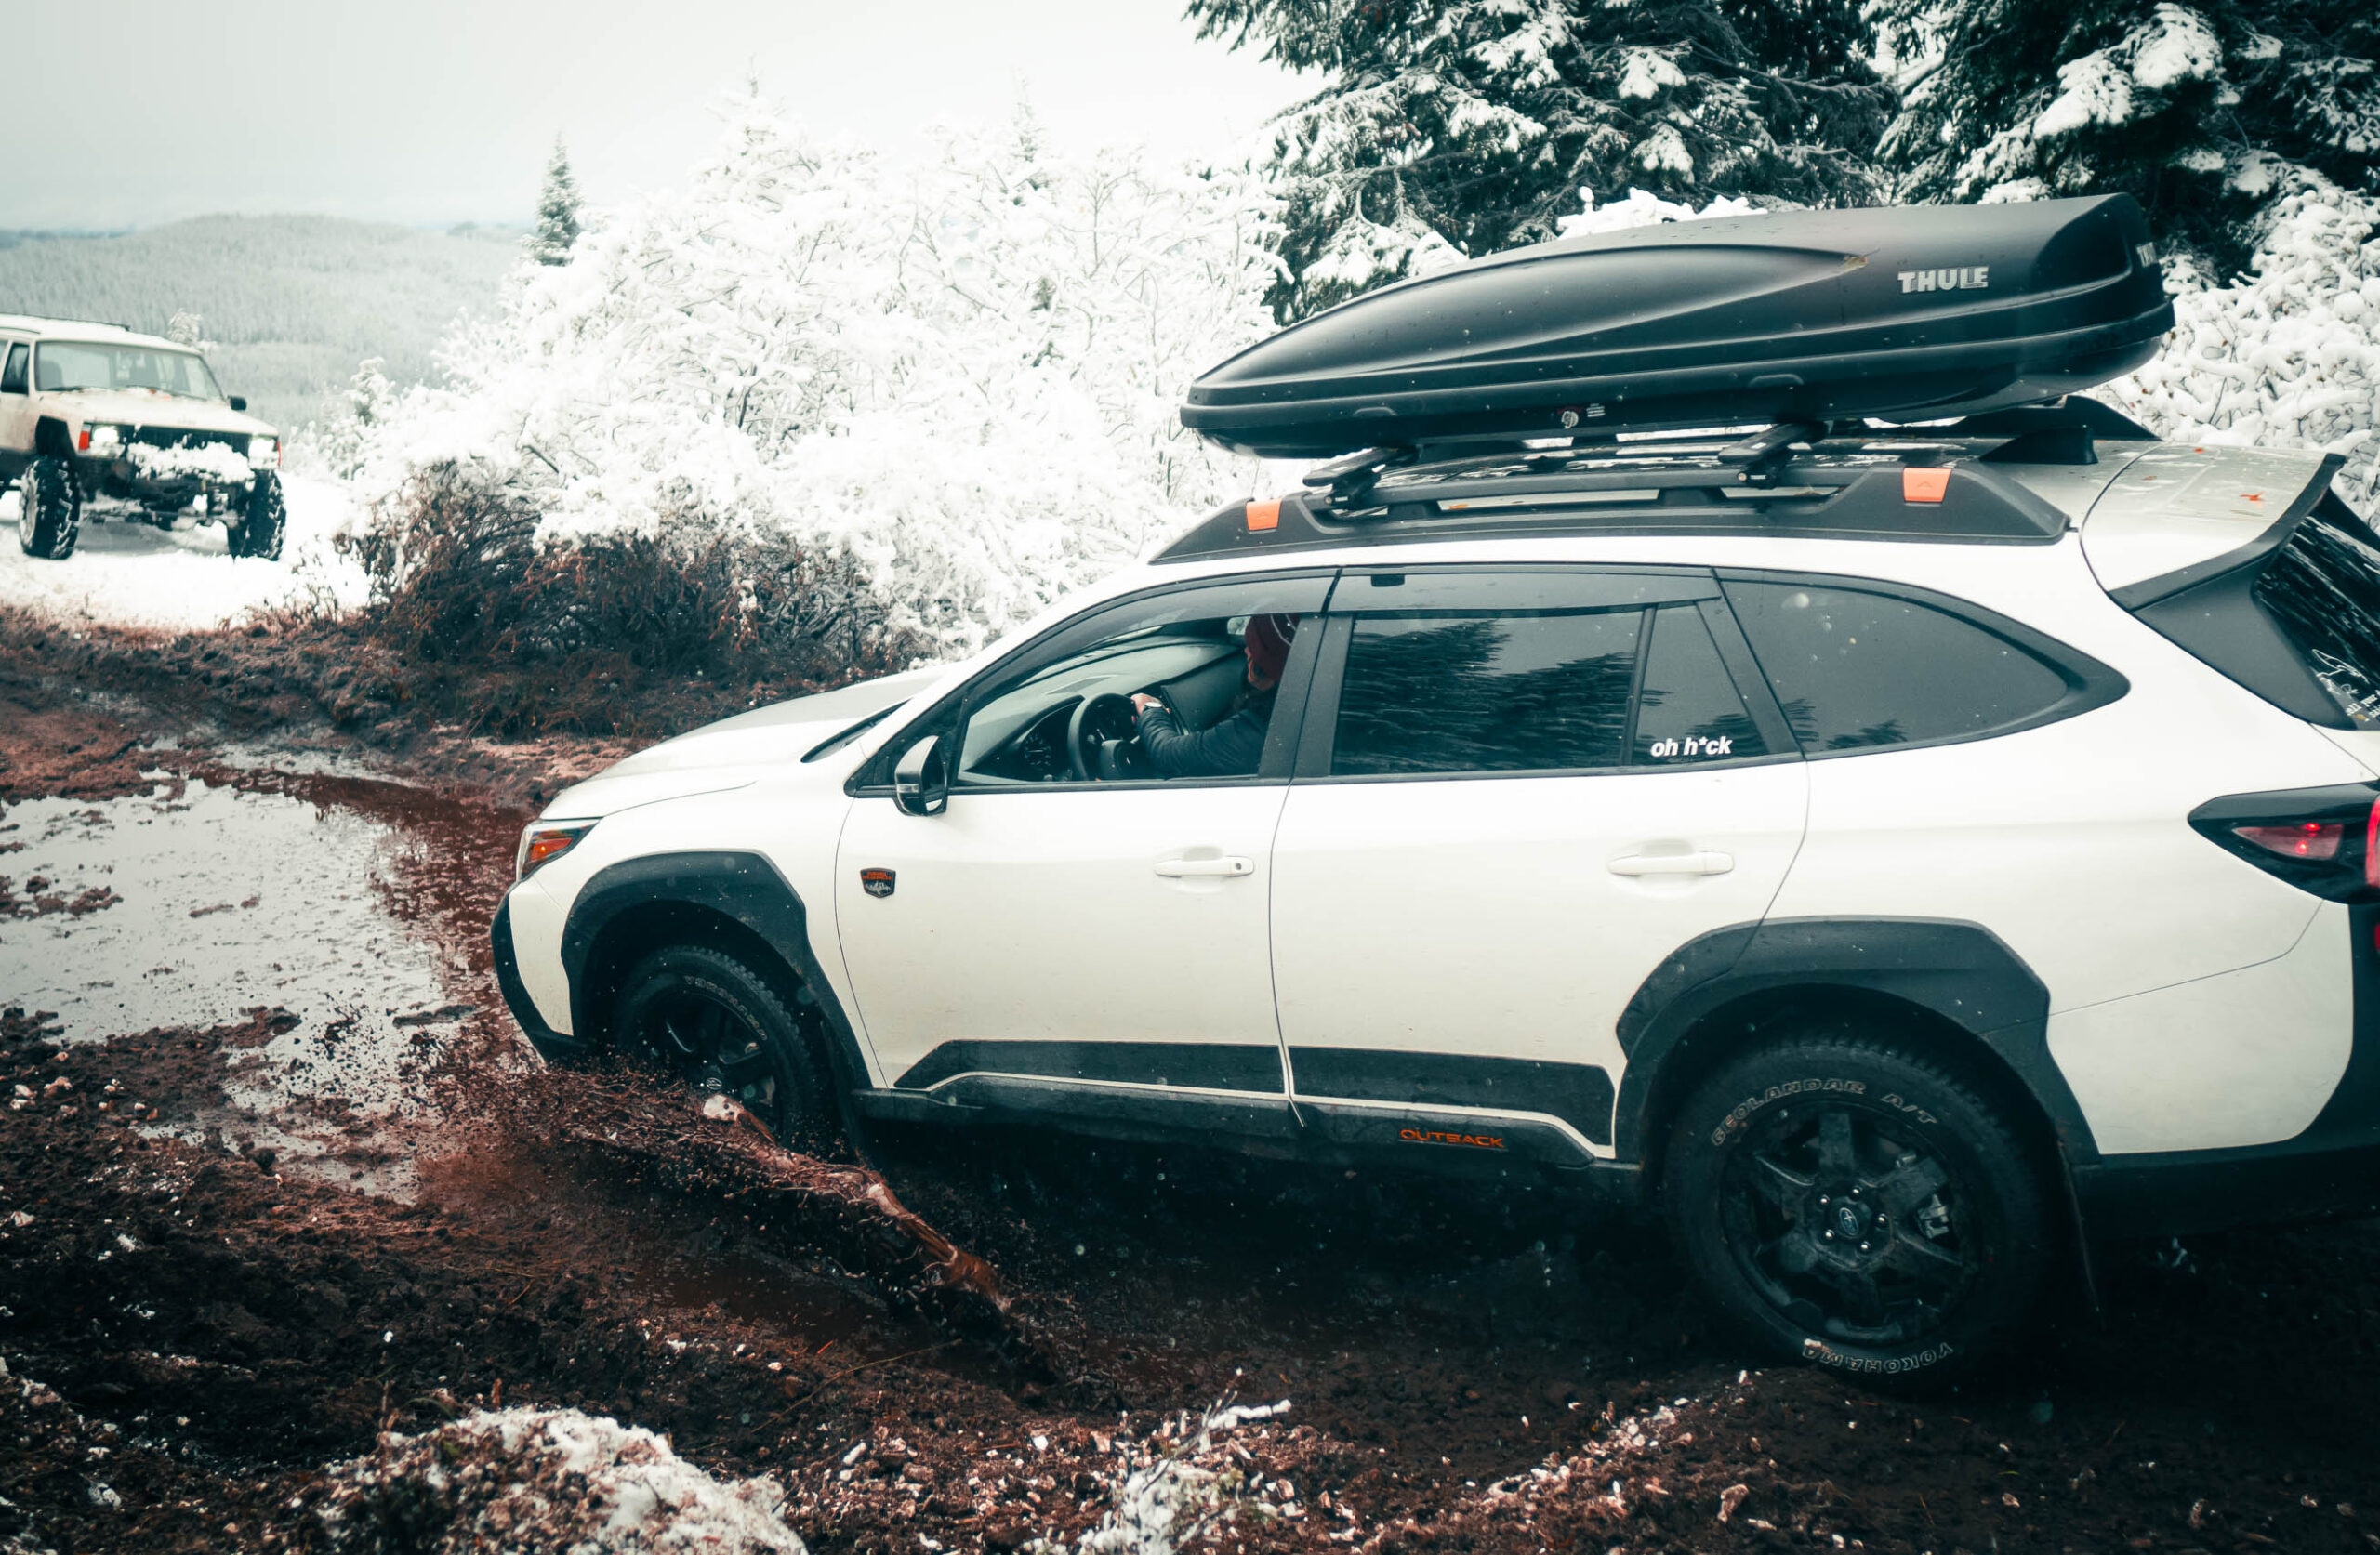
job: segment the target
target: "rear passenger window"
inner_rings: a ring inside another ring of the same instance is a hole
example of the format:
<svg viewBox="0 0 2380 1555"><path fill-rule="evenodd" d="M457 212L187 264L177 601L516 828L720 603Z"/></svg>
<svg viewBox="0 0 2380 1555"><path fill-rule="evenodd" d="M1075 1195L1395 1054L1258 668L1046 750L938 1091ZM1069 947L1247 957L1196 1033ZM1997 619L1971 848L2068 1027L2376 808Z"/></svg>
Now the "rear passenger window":
<svg viewBox="0 0 2380 1555"><path fill-rule="evenodd" d="M1331 770L1341 775L1576 770L1618 767L1625 755L1629 706L1645 611L1520 612L1373 615L1355 619L1345 662Z"/></svg>
<svg viewBox="0 0 2380 1555"><path fill-rule="evenodd" d="M1983 627L1931 607L1883 594L1792 584L1729 582L1724 588L1805 754L1818 754L1975 735L2026 719L2062 700L2069 687L2061 671Z"/></svg>
<svg viewBox="0 0 2380 1555"><path fill-rule="evenodd" d="M1681 604L1658 611L1636 719L1632 759L1641 765L1687 765L1765 755L1767 750L1719 655L1699 608Z"/></svg>

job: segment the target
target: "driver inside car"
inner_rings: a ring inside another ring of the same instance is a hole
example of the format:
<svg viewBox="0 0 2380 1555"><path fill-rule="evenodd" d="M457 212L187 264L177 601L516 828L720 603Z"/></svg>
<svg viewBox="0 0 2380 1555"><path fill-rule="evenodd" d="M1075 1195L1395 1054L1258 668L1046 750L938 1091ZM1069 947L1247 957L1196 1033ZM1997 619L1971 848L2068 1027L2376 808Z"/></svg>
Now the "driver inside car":
<svg viewBox="0 0 2380 1555"><path fill-rule="evenodd" d="M1258 771L1277 687L1300 621L1296 614L1277 613L1250 616L1242 641L1247 668L1241 688L1221 719L1209 729L1185 732L1174 712L1154 695L1144 692L1133 696L1139 737L1153 770L1162 778L1253 775Z"/></svg>

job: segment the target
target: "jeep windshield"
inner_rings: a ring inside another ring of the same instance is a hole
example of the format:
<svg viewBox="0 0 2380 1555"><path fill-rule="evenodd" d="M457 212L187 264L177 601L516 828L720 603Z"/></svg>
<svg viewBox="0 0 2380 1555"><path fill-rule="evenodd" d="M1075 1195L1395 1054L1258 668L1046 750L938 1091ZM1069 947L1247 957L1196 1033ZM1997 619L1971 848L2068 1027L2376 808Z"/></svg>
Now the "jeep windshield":
<svg viewBox="0 0 2380 1555"><path fill-rule="evenodd" d="M191 352L138 346L48 340L37 346L34 375L36 391L57 393L88 390L116 391L144 389L175 397L215 402L223 398L203 359Z"/></svg>

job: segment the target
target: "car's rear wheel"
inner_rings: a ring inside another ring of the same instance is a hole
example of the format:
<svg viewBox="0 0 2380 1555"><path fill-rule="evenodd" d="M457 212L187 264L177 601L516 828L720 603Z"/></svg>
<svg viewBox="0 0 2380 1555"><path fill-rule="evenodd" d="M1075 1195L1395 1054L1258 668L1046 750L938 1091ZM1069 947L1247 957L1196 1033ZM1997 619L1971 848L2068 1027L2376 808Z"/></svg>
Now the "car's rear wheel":
<svg viewBox="0 0 2380 1555"><path fill-rule="evenodd" d="M611 1026L615 1046L625 1053L648 1061L701 1093L729 1096L759 1118L782 1144L813 1153L837 1151L842 1138L829 1080L801 1017L770 977L736 955L707 945L674 945L653 952L635 966L621 985Z"/></svg>
<svg viewBox="0 0 2380 1555"><path fill-rule="evenodd" d="M1679 1248L1721 1311L1770 1351L1873 1377L1949 1378L2002 1347L2033 1317L2050 1259L2052 1219L2039 1175L2001 1111L1953 1070L1899 1049L1885 1035L1841 1023L1811 1026L1734 1061L1694 1092L1676 1115L1664 1155L1662 1194Z"/></svg>
<svg viewBox="0 0 2380 1555"><path fill-rule="evenodd" d="M24 553L47 560L63 560L72 555L78 538L82 509L82 486L72 463L51 455L33 459L20 478L19 540Z"/></svg>
<svg viewBox="0 0 2380 1555"><path fill-rule="evenodd" d="M230 555L278 560L282 555L286 519L284 495L278 476L269 470L257 473L239 521L228 529L228 547Z"/></svg>

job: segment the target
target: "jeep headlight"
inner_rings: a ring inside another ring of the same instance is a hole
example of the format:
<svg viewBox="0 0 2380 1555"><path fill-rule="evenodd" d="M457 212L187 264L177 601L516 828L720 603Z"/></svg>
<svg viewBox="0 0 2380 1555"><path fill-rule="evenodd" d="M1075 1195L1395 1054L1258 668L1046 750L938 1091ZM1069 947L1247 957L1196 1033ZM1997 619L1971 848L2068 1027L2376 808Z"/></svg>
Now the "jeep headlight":
<svg viewBox="0 0 2380 1555"><path fill-rule="evenodd" d="M276 437L265 436L252 436L248 441L247 459L252 467L258 468L276 468L280 462L280 445Z"/></svg>
<svg viewBox="0 0 2380 1555"><path fill-rule="evenodd" d="M112 455L120 452L128 440L128 428L114 424L86 424L77 443L80 451L101 455Z"/></svg>

